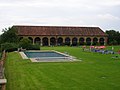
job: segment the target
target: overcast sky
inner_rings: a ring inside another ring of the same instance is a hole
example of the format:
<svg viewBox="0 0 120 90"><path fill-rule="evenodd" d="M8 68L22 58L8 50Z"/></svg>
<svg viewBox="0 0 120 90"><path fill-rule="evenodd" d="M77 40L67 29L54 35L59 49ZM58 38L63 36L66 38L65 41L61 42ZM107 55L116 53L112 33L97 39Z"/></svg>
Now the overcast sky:
<svg viewBox="0 0 120 90"><path fill-rule="evenodd" d="M2 29L10 27L14 25L35 25L40 26L44 25L49 26L47 25L54 26L97 26L101 28L103 31L113 29L117 31L120 31L120 0L0 0L0 34L2 31Z"/></svg>

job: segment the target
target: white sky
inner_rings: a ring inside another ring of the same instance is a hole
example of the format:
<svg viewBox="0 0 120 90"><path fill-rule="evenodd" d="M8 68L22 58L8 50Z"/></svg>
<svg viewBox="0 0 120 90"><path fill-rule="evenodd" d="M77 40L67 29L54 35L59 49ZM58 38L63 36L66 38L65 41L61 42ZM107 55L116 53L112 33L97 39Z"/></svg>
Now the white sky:
<svg viewBox="0 0 120 90"><path fill-rule="evenodd" d="M120 0L0 0L0 33L2 33L2 29L10 27L14 25L35 25L40 26L44 25L49 26L47 25L54 26L97 26L101 28L103 31L113 29L117 31L120 31Z"/></svg>

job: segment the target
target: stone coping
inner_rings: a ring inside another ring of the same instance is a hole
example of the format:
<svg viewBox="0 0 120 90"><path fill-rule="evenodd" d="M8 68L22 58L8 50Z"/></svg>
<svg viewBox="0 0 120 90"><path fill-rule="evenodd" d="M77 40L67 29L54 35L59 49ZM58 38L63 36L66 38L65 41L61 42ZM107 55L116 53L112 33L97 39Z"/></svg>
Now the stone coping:
<svg viewBox="0 0 120 90"><path fill-rule="evenodd" d="M30 59L23 53L25 52L19 52L23 59Z"/></svg>
<svg viewBox="0 0 120 90"><path fill-rule="evenodd" d="M29 52L47 52L45 51L50 52L52 52L50 51L55 52L66 56L68 57L62 58L63 57L59 58L59 57L55 59L51 59L47 58L49 59L45 58L47 59L39 58L29 58L23 53L25 52L19 52L23 59L30 59L32 63L33 62L69 62L78 61L80 60L76 60L76 57L69 55L65 53L62 53L58 51L52 50L26 50Z"/></svg>
<svg viewBox="0 0 120 90"><path fill-rule="evenodd" d="M0 79L0 84L6 84L7 83L7 79Z"/></svg>

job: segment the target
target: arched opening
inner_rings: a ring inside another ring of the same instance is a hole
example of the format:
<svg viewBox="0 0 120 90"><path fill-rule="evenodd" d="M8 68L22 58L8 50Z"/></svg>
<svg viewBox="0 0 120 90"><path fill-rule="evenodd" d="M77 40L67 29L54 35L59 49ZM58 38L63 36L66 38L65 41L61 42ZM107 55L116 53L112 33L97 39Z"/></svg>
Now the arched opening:
<svg viewBox="0 0 120 90"><path fill-rule="evenodd" d="M63 45L63 38L59 37L57 40L57 45Z"/></svg>
<svg viewBox="0 0 120 90"><path fill-rule="evenodd" d="M80 38L79 41L80 45L84 45L84 38Z"/></svg>
<svg viewBox="0 0 120 90"><path fill-rule="evenodd" d="M73 46L77 46L77 38L75 36L72 40L72 44Z"/></svg>
<svg viewBox="0 0 120 90"><path fill-rule="evenodd" d="M91 45L91 38L87 38L86 41L86 45Z"/></svg>
<svg viewBox="0 0 120 90"><path fill-rule="evenodd" d="M28 38L31 42L32 44L33 42L33 38L32 37L28 37Z"/></svg>
<svg viewBox="0 0 120 90"><path fill-rule="evenodd" d="M51 45L55 46L56 44L56 40L53 36L51 39L50 37L50 45Z"/></svg>
<svg viewBox="0 0 120 90"><path fill-rule="evenodd" d="M43 46L48 46L48 39L49 38L45 37L41 40L43 41Z"/></svg>
<svg viewBox="0 0 120 90"><path fill-rule="evenodd" d="M104 45L104 38L100 38L99 41L100 45Z"/></svg>
<svg viewBox="0 0 120 90"><path fill-rule="evenodd" d="M40 45L41 41L42 40L38 37L36 37L34 41L36 45L37 44Z"/></svg>
<svg viewBox="0 0 120 90"><path fill-rule="evenodd" d="M65 45L68 45L69 47L70 43L70 38L68 37L66 38L65 39Z"/></svg>
<svg viewBox="0 0 120 90"><path fill-rule="evenodd" d="M97 38L93 38L93 45L97 45L98 43L98 39Z"/></svg>

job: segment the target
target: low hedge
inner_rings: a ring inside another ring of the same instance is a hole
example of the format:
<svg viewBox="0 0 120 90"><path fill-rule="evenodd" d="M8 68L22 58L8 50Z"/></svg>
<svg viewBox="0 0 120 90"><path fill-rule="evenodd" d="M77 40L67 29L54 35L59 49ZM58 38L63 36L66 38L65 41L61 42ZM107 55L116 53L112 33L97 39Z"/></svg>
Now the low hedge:
<svg viewBox="0 0 120 90"><path fill-rule="evenodd" d="M23 49L30 50L40 50L40 46L38 45L34 45L30 44L27 46L25 47L27 48L25 48L17 44L13 43L5 43L1 44L1 51L5 50L7 52L17 51L19 47L20 49L22 47Z"/></svg>
<svg viewBox="0 0 120 90"><path fill-rule="evenodd" d="M40 46L38 45L31 45L26 48L28 50L40 50Z"/></svg>
<svg viewBox="0 0 120 90"><path fill-rule="evenodd" d="M17 51L18 47L18 45L14 43L5 43L1 44L1 48L2 52L4 50L7 52Z"/></svg>

